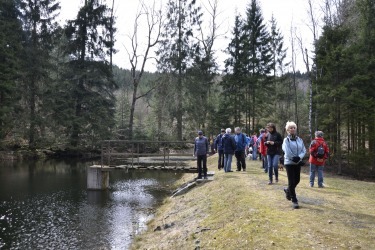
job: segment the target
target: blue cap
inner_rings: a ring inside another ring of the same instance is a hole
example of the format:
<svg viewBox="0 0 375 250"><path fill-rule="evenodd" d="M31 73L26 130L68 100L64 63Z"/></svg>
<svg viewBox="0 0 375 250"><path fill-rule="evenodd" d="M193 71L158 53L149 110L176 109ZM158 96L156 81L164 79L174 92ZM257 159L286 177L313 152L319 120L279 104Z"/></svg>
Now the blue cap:
<svg viewBox="0 0 375 250"><path fill-rule="evenodd" d="M202 131L198 131L198 135L203 135L203 132Z"/></svg>

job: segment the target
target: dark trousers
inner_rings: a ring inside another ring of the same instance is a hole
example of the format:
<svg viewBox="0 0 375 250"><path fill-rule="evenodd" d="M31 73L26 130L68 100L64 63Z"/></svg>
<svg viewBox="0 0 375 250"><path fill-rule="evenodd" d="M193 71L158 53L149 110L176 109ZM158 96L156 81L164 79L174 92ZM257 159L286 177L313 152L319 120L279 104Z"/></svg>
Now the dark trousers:
<svg viewBox="0 0 375 250"><path fill-rule="evenodd" d="M218 157L219 155L218 160L218 168L220 171L220 169L224 168L224 152L223 150L219 150L218 153Z"/></svg>
<svg viewBox="0 0 375 250"><path fill-rule="evenodd" d="M246 170L245 153L245 151L235 151L235 156L237 160L237 170L240 171L241 171L241 167L244 170Z"/></svg>
<svg viewBox="0 0 375 250"><path fill-rule="evenodd" d="M199 178L203 177L202 176L202 169L203 171L203 176L206 177L207 175L207 155L198 155L197 158L198 177Z"/></svg>
<svg viewBox="0 0 375 250"><path fill-rule="evenodd" d="M301 166L295 165L285 165L286 170L288 179L288 189L290 194L292 198L292 202L298 202L295 190L300 181L300 176Z"/></svg>

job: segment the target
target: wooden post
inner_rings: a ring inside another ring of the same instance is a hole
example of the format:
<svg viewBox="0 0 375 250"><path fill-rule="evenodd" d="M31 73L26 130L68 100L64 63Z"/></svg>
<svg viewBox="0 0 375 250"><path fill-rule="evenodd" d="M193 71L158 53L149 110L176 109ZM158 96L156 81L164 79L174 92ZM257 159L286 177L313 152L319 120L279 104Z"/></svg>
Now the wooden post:
<svg viewBox="0 0 375 250"><path fill-rule="evenodd" d="M137 163L138 167L140 167L139 160L140 156L139 155L139 141L137 144Z"/></svg>
<svg viewBox="0 0 375 250"><path fill-rule="evenodd" d="M108 154L108 159L107 163L108 161L107 165L110 166L110 159L111 161L110 157L111 153L110 145L110 141L108 141L108 146L107 150Z"/></svg>
<svg viewBox="0 0 375 250"><path fill-rule="evenodd" d="M104 159L103 147L104 149L103 145L104 143L102 140L101 145L101 167L103 167L104 160L103 157Z"/></svg>

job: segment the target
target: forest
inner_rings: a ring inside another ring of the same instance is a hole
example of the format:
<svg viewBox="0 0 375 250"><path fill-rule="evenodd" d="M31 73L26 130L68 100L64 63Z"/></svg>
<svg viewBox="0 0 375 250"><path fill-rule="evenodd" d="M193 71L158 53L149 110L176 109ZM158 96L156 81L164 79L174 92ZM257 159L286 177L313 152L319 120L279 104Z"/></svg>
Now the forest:
<svg viewBox="0 0 375 250"><path fill-rule="evenodd" d="M236 14L231 30L225 35L231 38L225 50L227 57L223 62L218 62L214 45L220 35L218 31L219 0L209 0L208 8L203 9L198 0L168 0L160 11L148 1L141 2L141 7L135 19L131 47L127 50L130 69L121 69L113 63L114 47L116 40L116 17L113 10L114 1L84 0L75 18L62 25L57 21L61 4L55 0L0 0L0 150L6 151L23 149L33 152L41 149L58 150L87 150L98 149L102 140L110 139L165 140L193 140L197 130L203 130L207 136L215 136L222 128L240 126L247 133L257 132L269 122L274 122L282 133L285 122L291 120L297 122L299 133L308 147L315 130L323 130L331 150L329 164L337 174L349 174L362 178L375 178L375 0L321 0L322 21L314 14L311 0L306 0L310 15L308 20L313 37L313 49L309 50L291 24L290 39L285 41L275 18L265 21L259 0L248 0L245 15ZM143 16L147 22L142 27L147 35L141 38L136 28ZM296 66L296 55L302 56L306 71L301 73ZM153 59L157 62L155 72L147 72L145 65ZM142 39L146 41L146 46L140 47L137 42ZM225 65L225 70L219 70L219 64ZM155 58L150 54L155 51Z"/></svg>

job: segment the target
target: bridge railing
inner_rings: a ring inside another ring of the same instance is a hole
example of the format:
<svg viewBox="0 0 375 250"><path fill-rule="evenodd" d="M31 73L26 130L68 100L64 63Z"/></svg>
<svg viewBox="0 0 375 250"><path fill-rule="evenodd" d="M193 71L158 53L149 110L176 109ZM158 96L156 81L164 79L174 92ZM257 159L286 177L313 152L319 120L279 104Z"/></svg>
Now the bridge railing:
<svg viewBox="0 0 375 250"><path fill-rule="evenodd" d="M135 140L106 140L101 142L101 166L107 165L108 166L129 165L133 167L136 163L138 166L150 164L167 167L172 165L183 164L182 161L193 160L193 144L185 141L157 141Z"/></svg>

